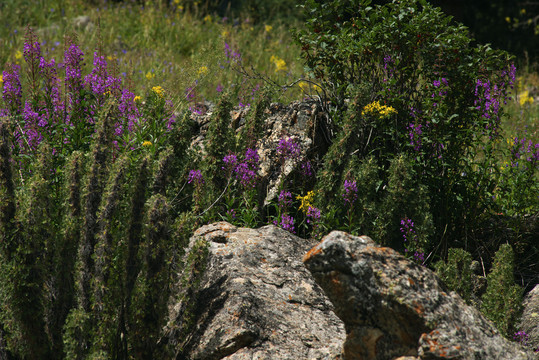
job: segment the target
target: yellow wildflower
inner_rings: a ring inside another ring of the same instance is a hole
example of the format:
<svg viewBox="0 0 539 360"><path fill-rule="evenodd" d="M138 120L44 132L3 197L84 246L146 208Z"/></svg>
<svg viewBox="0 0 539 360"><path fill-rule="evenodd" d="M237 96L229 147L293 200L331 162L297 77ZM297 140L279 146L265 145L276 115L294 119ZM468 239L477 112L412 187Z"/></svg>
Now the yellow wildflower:
<svg viewBox="0 0 539 360"><path fill-rule="evenodd" d="M134 97L133 101L136 102L140 102L142 99L142 97L137 95L137 96Z"/></svg>
<svg viewBox="0 0 539 360"><path fill-rule="evenodd" d="M145 75L146 79L149 80L153 79L155 77L155 73L154 75L151 71L148 71Z"/></svg>
<svg viewBox="0 0 539 360"><path fill-rule="evenodd" d="M512 22L511 21L511 18L509 17L505 17L505 21L508 23Z"/></svg>
<svg viewBox="0 0 539 360"><path fill-rule="evenodd" d="M313 191L309 191L306 196L303 196L303 197L299 195L296 197L296 199L301 201L301 206L300 204L299 210L303 211L306 214L310 206L311 207L312 206L312 202L314 197L314 193Z"/></svg>
<svg viewBox="0 0 539 360"><path fill-rule="evenodd" d="M224 29L221 33L221 34L223 38L227 38L230 34L229 31L225 30Z"/></svg>
<svg viewBox="0 0 539 360"><path fill-rule="evenodd" d="M0 84L3 83L3 75L0 74Z"/></svg>
<svg viewBox="0 0 539 360"><path fill-rule="evenodd" d="M274 63L276 67L276 68L275 72L284 71L288 70L287 69L286 62L278 57L274 55L272 55L270 59L270 61Z"/></svg>
<svg viewBox="0 0 539 360"><path fill-rule="evenodd" d="M524 8L520 10L520 12L522 15L526 14L526 9Z"/></svg>
<svg viewBox="0 0 539 360"><path fill-rule="evenodd" d="M23 54L19 49L15 54L16 63L17 63L22 59L23 55Z"/></svg>
<svg viewBox="0 0 539 360"><path fill-rule="evenodd" d="M322 91L321 90L320 86L311 83L306 81L300 81L298 84L302 91L306 93L311 93L309 92L313 91L318 93Z"/></svg>
<svg viewBox="0 0 539 360"><path fill-rule="evenodd" d="M265 25L265 32L269 32L268 33L272 30L273 27L270 25Z"/></svg>
<svg viewBox="0 0 539 360"><path fill-rule="evenodd" d="M164 96L164 89L160 86L154 86L156 87L152 87L152 90L158 97L163 98Z"/></svg>
<svg viewBox="0 0 539 360"><path fill-rule="evenodd" d="M202 66L198 69L197 73L198 75L202 75L203 76L208 74L209 70L207 66Z"/></svg>
<svg viewBox="0 0 539 360"><path fill-rule="evenodd" d="M362 111L362 116L369 115L374 115L378 114L379 118L383 118L387 117L392 114L396 114L397 112L393 107L384 105L380 105L379 101L375 101L365 106Z"/></svg>
<svg viewBox="0 0 539 360"><path fill-rule="evenodd" d="M205 16L203 20L205 22L211 23L212 21L212 19L211 14L210 16L209 14Z"/></svg>
<svg viewBox="0 0 539 360"><path fill-rule="evenodd" d="M174 4L177 5L179 5L181 2L181 0L174 0Z"/></svg>
<svg viewBox="0 0 539 360"><path fill-rule="evenodd" d="M149 141L144 141L142 145L142 146L147 147L151 146L153 144Z"/></svg>
<svg viewBox="0 0 539 360"><path fill-rule="evenodd" d="M526 104L530 104L530 105L534 102L534 98L530 96L529 97L529 92L527 89L519 94L519 102L521 106L525 106Z"/></svg>

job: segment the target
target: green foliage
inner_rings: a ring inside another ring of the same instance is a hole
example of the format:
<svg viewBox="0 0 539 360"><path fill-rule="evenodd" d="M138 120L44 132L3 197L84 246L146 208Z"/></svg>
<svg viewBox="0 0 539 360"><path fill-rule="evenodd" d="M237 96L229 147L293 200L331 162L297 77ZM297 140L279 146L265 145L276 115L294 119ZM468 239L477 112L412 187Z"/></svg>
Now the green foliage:
<svg viewBox="0 0 539 360"><path fill-rule="evenodd" d="M410 251L418 251L433 248L428 241L433 232L432 216L430 212L430 201L426 186L419 182L413 160L409 159L405 155L401 155L392 160L386 174L384 174L384 184L387 180L386 189L381 191L382 199L379 207L374 230L375 237L388 246L403 251L405 247ZM405 245L402 240L401 221L405 218L413 219L415 225L414 230L417 236L412 244Z"/></svg>
<svg viewBox="0 0 539 360"><path fill-rule="evenodd" d="M448 257L447 262L440 260L434 266L437 274L444 283L450 290L455 291L469 304L471 303L472 287L472 269L471 271L472 258L470 253L462 249L456 248L451 248L448 252Z"/></svg>
<svg viewBox="0 0 539 360"><path fill-rule="evenodd" d="M498 329L504 336L509 337L513 335L516 329L516 324L521 314L522 309L523 289L514 283L514 278L513 274L514 268L514 257L511 245L503 243L495 254L491 271L487 276L487 289L482 298L481 312L495 324Z"/></svg>
<svg viewBox="0 0 539 360"><path fill-rule="evenodd" d="M317 237L327 230L342 229L357 234L369 234L382 244L413 252L446 250L450 241L466 247L479 246L466 238L476 233L475 225L494 209L513 215L535 212L536 167L499 170L500 104L509 95L505 90L513 74L506 55L483 46L473 47L464 27L452 24L449 18L423 1L403 0L374 5L362 0L306 1L307 26L296 33L308 67L316 79L297 82L303 91L308 86L324 97L319 108L330 109L327 122L315 126L327 130L328 152L314 140L319 157L308 163L315 176L302 173L308 162L297 153L280 163L293 165L293 171L280 185L290 193L282 204L263 204L267 184L259 182L257 152L242 156L264 136L266 110L275 96L269 88L259 93L260 81L279 87L272 78L292 82L301 75L301 66L293 61L299 49L290 45L279 22L257 23L260 16L290 5L280 0L256 3L234 22L214 16L214 2L161 2L110 4L98 9L71 1L54 1L55 13L28 11L28 22L45 26L52 19L58 28L41 28L43 54L61 54L77 37L57 37L79 11L102 22L97 31L80 31L81 49L98 48L97 54L107 54L108 74L122 79L121 87L95 91L88 84L79 89L58 88L58 98L50 85L54 82L36 69L36 62L19 52L19 40L3 27L0 60L21 65L22 97L13 103L5 94L0 116L0 298L0 333L13 357L92 359L119 358L174 358L189 344L189 334L200 309L194 296L206 265L209 244L197 238L189 254L184 254L192 234L199 225L225 218L237 225L256 227L271 219L296 218L295 230L299 235ZM464 250L450 250L448 265L437 264L449 282L467 277L470 262ZM191 116L225 88L212 115L204 142L190 146L201 125ZM244 127L229 115L235 102L240 100L246 119ZM167 319L168 301L181 301L182 307L175 319ZM188 182L190 170L204 172L200 184ZM468 296L470 286L463 280L450 286ZM484 300L493 314L515 313ZM166 343L165 329L177 335L181 346ZM225 155L236 154L238 162L223 171ZM33 130L43 136L41 148L31 146ZM522 160L522 151L510 146L510 160ZM284 101L296 97L300 89L288 86ZM67 69L55 66L60 86ZM8 65L2 79L4 86L14 68ZM15 2L7 0L0 8L15 10ZM506 293L511 281L498 287L498 294ZM173 299L177 285L183 288L179 299ZM242 177L235 166L245 160ZM81 73L91 65L87 58L81 66ZM39 41L29 30L26 40ZM96 79L105 80L102 68ZM350 195L352 182L358 193ZM32 0L20 5L25 10ZM249 73L245 65L255 65Z"/></svg>
<svg viewBox="0 0 539 360"><path fill-rule="evenodd" d="M304 7L308 15L306 29L296 33L307 67L320 82L339 109L335 116L335 127L342 128L324 159L324 167L317 187L330 194L335 194L335 186L342 181L342 172L350 155L362 158L374 156L382 173L382 187L389 186L389 163L403 154L412 162L425 204L420 216L425 218L430 217L435 229L433 235L444 240L466 238L481 216L492 207L492 194L497 182L497 172L492 170L493 160L498 150L495 144L500 132L499 123L503 113L499 105L508 98L507 86L514 82L514 68L507 53L493 50L486 46L473 46L464 26L451 24L450 18L424 1L395 1L380 5L370 5L370 1L350 0L337 0L329 2L307 1ZM330 199L324 196L324 205ZM353 99L348 105L344 100Z"/></svg>

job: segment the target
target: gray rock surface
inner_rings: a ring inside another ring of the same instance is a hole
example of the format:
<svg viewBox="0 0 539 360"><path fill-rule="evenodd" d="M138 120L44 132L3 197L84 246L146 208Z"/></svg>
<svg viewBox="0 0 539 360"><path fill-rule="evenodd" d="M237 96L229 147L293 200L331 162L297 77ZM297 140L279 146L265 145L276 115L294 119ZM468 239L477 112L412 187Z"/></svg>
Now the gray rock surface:
<svg viewBox="0 0 539 360"><path fill-rule="evenodd" d="M302 257L315 243L295 236L286 231L271 225L256 229L237 228L225 222L204 226L197 230L191 240L191 249L200 238L209 243L205 269L196 288L187 303L180 302L171 308L170 323L165 332L172 338L187 323L191 322L188 332L191 336L182 344L177 345L184 350L175 357L185 359L338 359L345 337L344 325L332 310L332 305L302 263ZM175 339L169 338L169 342L174 343ZM186 281L193 284L198 281Z"/></svg>
<svg viewBox="0 0 539 360"><path fill-rule="evenodd" d="M524 310L519 325L519 329L529 335L528 336L527 346L532 349L538 349L535 353L535 358L539 360L539 283L526 295L524 302Z"/></svg>
<svg viewBox="0 0 539 360"><path fill-rule="evenodd" d="M278 103L273 103L264 111L264 134L257 142L256 147L260 158L259 183L259 193L266 194L263 201L266 205L278 196L279 184L283 178L290 176L295 170L300 171L301 163L308 158L316 161L326 152L329 145L328 129L324 128L325 121L320 120L328 116L322 109L318 101L311 99L307 99L303 101L295 101L286 106ZM198 131L190 147L204 153L204 140L213 114L216 110L214 105L210 103L204 103L205 112L201 115L193 114L192 118L198 126ZM289 159L283 165L277 155L276 149L281 138L292 138L300 145L301 154L294 159ZM240 131L246 122L246 118L253 109L236 107L231 112L232 126L236 132Z"/></svg>
<svg viewBox="0 0 539 360"><path fill-rule="evenodd" d="M304 256L304 263L335 306L335 311L345 324L347 337L343 347L344 359L463 359L531 359L531 355L525 353L519 345L506 339L474 308L469 306L454 292L448 293L434 273L428 269L410 261L392 249L378 246L367 236L358 237L334 230Z"/></svg>

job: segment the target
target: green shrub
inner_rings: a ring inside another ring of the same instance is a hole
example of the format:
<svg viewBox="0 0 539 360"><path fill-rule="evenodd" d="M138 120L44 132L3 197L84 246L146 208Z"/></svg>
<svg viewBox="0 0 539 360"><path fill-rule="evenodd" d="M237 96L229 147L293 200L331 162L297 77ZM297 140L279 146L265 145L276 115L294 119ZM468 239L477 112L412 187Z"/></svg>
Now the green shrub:
<svg viewBox="0 0 539 360"><path fill-rule="evenodd" d="M434 228L433 237L444 241L443 249L448 249L448 241L460 246L456 239L466 239L480 218L492 208L492 192L496 187L498 173L495 169L495 157L498 153L497 142L500 135L500 120L503 115L502 103L509 98L508 88L515 81L515 68L508 54L485 46L474 46L464 26L451 24L451 19L425 1L394 1L381 5L371 5L369 0L337 0L326 2L308 0L303 7L307 14L306 30L298 31L295 36L303 51L306 66L325 89L335 110L331 126L336 134L331 148L325 156L318 186L323 191L322 205L328 204L336 186L344 181L342 174L350 158L374 157L380 170L381 189L390 189L390 163L403 155L412 163L417 185L424 188L423 197L429 204L415 210L423 218L431 217ZM399 224L391 224L394 230L390 238L396 238Z"/></svg>
<svg viewBox="0 0 539 360"><path fill-rule="evenodd" d="M508 244L502 244L495 255L491 270L487 277L487 289L482 298L481 310L484 315L493 322L501 333L508 338L512 336L516 330L516 324L522 311L523 289L514 283L514 277L513 273L514 267L514 257L512 247Z"/></svg>
<svg viewBox="0 0 539 360"><path fill-rule="evenodd" d="M472 260L471 254L462 249L454 248L448 249L448 257L447 262L440 260L434 266L437 274L444 283L450 290L455 291L469 304L471 303L472 287L472 272L471 268Z"/></svg>

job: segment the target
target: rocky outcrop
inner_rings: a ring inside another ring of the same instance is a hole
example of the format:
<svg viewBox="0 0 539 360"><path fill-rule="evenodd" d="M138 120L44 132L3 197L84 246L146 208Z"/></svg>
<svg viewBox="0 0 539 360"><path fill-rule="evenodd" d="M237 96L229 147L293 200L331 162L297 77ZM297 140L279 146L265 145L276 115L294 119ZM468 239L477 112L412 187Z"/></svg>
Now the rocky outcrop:
<svg viewBox="0 0 539 360"><path fill-rule="evenodd" d="M358 237L334 230L304 256L304 263L335 306L335 312L345 323L347 336L343 348L344 359L522 359L532 359L518 345L507 340L474 308L467 305L456 293L447 291L433 272L426 268L410 261L392 249L378 246L367 236Z"/></svg>
<svg viewBox="0 0 539 360"><path fill-rule="evenodd" d="M260 158L260 169L258 173L259 177L260 193L266 194L263 200L266 205L278 195L278 186L282 179L291 175L295 170L300 171L302 162L307 159L316 160L321 158L329 146L330 142L330 130L326 127L328 115L322 108L319 101L312 99L306 99L302 101L295 101L286 106L278 103L272 103L264 112L263 136L257 141L256 147ZM203 115L192 113L192 119L197 125L198 130L190 146L204 152L204 139L208 130L211 119L216 110L215 105L205 102ZM276 152L279 141L284 138L292 138L300 147L300 154L293 159L289 159L283 164ZM246 122L246 116L255 109L235 107L231 112L232 126L236 132L241 131Z"/></svg>
<svg viewBox="0 0 539 360"><path fill-rule="evenodd" d="M206 243L208 252L204 262L205 271L196 279L197 271L192 271L185 283L196 284L196 290L190 293L188 297L171 308L170 321L165 332L169 343L178 342L175 336L183 331L190 336L182 343L178 343L176 359L337 359L345 337L343 322L333 313L331 304L302 263L301 258L315 243L295 236L284 230L271 225L256 229L237 228L225 222L204 226L197 230L191 240L190 248L194 249L200 240Z"/></svg>
<svg viewBox="0 0 539 360"><path fill-rule="evenodd" d="M526 345L535 352L535 358L539 360L539 283L526 295L524 302L524 309L519 326L520 331L523 331L527 334Z"/></svg>

